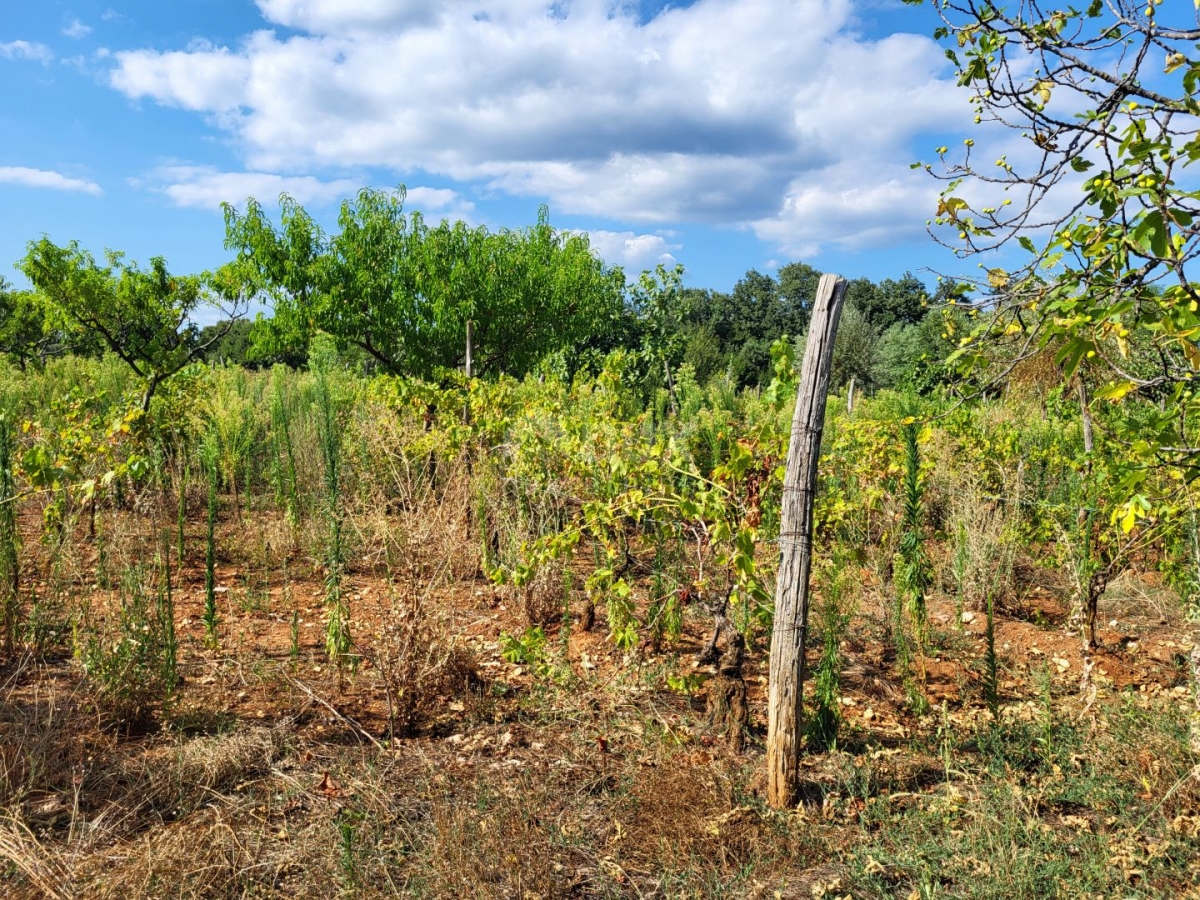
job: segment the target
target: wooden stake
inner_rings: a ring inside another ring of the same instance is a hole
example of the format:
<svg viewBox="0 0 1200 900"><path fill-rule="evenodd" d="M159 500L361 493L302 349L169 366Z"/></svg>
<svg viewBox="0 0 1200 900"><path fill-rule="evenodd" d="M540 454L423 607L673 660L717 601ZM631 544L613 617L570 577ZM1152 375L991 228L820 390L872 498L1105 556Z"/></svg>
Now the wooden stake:
<svg viewBox="0 0 1200 900"><path fill-rule="evenodd" d="M814 498L817 485L817 470L831 371L832 356L847 283L837 275L827 274L820 279L802 365L785 474L780 539L781 559L777 584L770 663L768 739L767 743L768 801L774 808L787 808L795 801L799 785L799 761L808 605L808 584L811 567Z"/></svg>
<svg viewBox="0 0 1200 900"><path fill-rule="evenodd" d="M468 382L473 378L473 322L469 318L466 322L466 336L464 370ZM470 407L469 400L464 400L463 423L467 425L471 424Z"/></svg>
<svg viewBox="0 0 1200 900"><path fill-rule="evenodd" d="M1094 436L1093 423L1090 411L1090 400L1086 384L1084 380L1082 370L1077 375L1077 389L1081 410L1081 415L1085 453L1089 455L1094 451Z"/></svg>
<svg viewBox="0 0 1200 900"><path fill-rule="evenodd" d="M472 320L467 320L466 325L465 371L467 379L471 379L473 375L473 324Z"/></svg>

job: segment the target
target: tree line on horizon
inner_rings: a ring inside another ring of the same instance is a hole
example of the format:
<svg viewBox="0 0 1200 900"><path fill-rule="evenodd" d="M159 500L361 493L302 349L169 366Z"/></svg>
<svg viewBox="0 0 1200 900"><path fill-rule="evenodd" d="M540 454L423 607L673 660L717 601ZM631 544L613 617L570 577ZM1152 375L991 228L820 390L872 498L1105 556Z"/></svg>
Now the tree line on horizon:
<svg viewBox="0 0 1200 900"><path fill-rule="evenodd" d="M632 355L647 386L667 386L685 365L699 383L721 375L740 388L765 384L772 376L771 346L785 335L802 345L821 271L801 261L782 266L774 276L749 269L729 292L682 286L683 268L659 266L628 285L622 268L604 265L583 235L552 228L544 207L531 228L495 231L446 220L431 226L419 212L405 213L403 188L395 192L367 190L342 204L336 233L328 236L299 203L284 195L277 223L252 199L242 211L225 204L225 245L235 256L217 270L189 276L173 275L159 256L144 268L109 250L100 262L74 241L62 247L45 237L31 243L17 266L34 287L21 291L0 279L0 353L19 368L40 367L55 356L116 354L146 383L145 406L161 383L194 361L258 368L279 364L305 367L311 338L322 332L332 336L346 361L366 371L435 380L464 364L470 322L473 374L523 376L554 356L567 373L598 370L603 357L620 349ZM894 280L851 279L835 359L834 387L930 389L948 376L940 362L951 350L940 308L951 295L946 282L931 299L927 286L909 271ZM219 310L220 321L201 328L194 316L203 306ZM247 317L254 302L265 305L271 313Z"/></svg>

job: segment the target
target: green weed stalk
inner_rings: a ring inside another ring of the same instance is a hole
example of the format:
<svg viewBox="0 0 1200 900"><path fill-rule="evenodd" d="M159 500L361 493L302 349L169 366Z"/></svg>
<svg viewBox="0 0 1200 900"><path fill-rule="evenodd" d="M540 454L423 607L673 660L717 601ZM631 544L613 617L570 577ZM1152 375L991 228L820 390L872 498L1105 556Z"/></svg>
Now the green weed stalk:
<svg viewBox="0 0 1200 900"><path fill-rule="evenodd" d="M998 660L996 652L995 637L994 594L989 591L986 601L986 622L983 687L986 704L994 719L998 719L999 713L999 693Z"/></svg>
<svg viewBox="0 0 1200 900"><path fill-rule="evenodd" d="M298 661L300 644L299 631L299 613L297 609L293 609L290 622L290 636L289 657L294 667Z"/></svg>
<svg viewBox="0 0 1200 900"><path fill-rule="evenodd" d="M342 431L341 399L331 371L332 361L330 352L316 352L314 362L319 441L324 465L325 508L328 525L328 533L325 550L325 599L327 611L326 648L328 658L342 668L349 663L353 644L349 626L350 617L347 600L343 589L344 557L343 515L341 497Z"/></svg>
<svg viewBox="0 0 1200 900"><path fill-rule="evenodd" d="M919 647L924 645L928 629L926 596L931 580L931 567L926 549L923 531L924 519L923 499L924 489L920 475L920 454L918 442L919 424L910 420L901 427L904 446L903 507L896 573L896 588L903 599L904 611L912 622L914 636Z"/></svg>
<svg viewBox="0 0 1200 900"><path fill-rule="evenodd" d="M162 572L162 578L159 585L157 614L162 652L161 661L161 672L167 702L171 699L178 684L178 645L174 617L175 613L172 582L171 555L169 551L162 554L156 561Z"/></svg>
<svg viewBox="0 0 1200 900"><path fill-rule="evenodd" d="M272 469L276 499L283 506L287 520L294 527L299 523L299 508L297 470L292 435L291 413L285 390L284 377L281 369L276 369L272 376L273 389L271 399L272 434L274 439L275 447Z"/></svg>
<svg viewBox="0 0 1200 900"><path fill-rule="evenodd" d="M849 625L852 613L846 606L844 595L845 579L841 567L836 565L836 569L826 581L827 588L817 610L822 637L821 653L813 673L813 710L806 727L810 747L816 750L831 750L836 748L841 718L841 677L844 660L841 653L841 645Z"/></svg>
<svg viewBox="0 0 1200 900"><path fill-rule="evenodd" d="M123 571L120 578L120 608L115 618L97 618L87 613L76 619L74 641L76 653L92 688L97 707L108 724L127 729L149 722L156 709L168 700L177 680L173 648L163 643L169 632L163 627L165 610L162 598L152 598L146 588L146 567L134 564Z"/></svg>
<svg viewBox="0 0 1200 900"><path fill-rule="evenodd" d="M181 567L185 564L186 558L187 489L188 481L188 466L185 458L181 465L178 480L177 511L176 522L176 543L177 563Z"/></svg>
<svg viewBox="0 0 1200 900"><path fill-rule="evenodd" d="M19 567L19 532L16 514L16 488L13 471L15 444L12 426L6 416L0 416L0 639L6 656L11 656L14 650L20 608L19 603L20 572Z"/></svg>
<svg viewBox="0 0 1200 900"><path fill-rule="evenodd" d="M202 620L205 627L206 640L210 647L216 648L218 641L217 628L219 623L216 601L216 576L215 569L216 557L215 532L219 509L218 486L220 476L219 453L214 439L210 436L206 436L201 452L207 483L207 507L205 553L205 604Z"/></svg>

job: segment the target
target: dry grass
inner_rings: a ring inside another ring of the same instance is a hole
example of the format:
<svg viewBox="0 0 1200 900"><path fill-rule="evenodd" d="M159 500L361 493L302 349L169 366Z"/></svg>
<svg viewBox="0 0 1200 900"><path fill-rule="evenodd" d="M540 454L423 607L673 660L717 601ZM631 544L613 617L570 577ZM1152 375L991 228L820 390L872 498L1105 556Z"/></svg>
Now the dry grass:
<svg viewBox="0 0 1200 900"><path fill-rule="evenodd" d="M861 897L1181 896L1200 887L1199 782L1186 728L1193 701L1175 668L1184 637L1166 592L1129 576L1111 589L1112 610L1138 626L1139 651L1115 646L1100 662L1111 676L1090 706L1078 699L1078 642L1000 607L1003 705L994 721L980 700L978 675L983 637L978 623L945 631L927 662L931 715L914 714L893 661L879 652L891 596L887 578L872 579L870 560L890 559L890 550L868 547L854 601L861 613L846 636L840 749L803 758L803 801L796 810L773 812L761 800L766 653L751 647L744 670L749 723L743 752L733 752L703 717L713 672L689 667L710 626L700 609L688 608L679 640L620 653L601 632L562 628L565 569L548 565L521 591L500 592L478 577L486 516L504 554L552 522L562 498L529 496L528 485L503 480L503 459L446 458L410 418L372 412L354 418L346 452L359 455L346 491L350 555L346 582L363 667L335 674L323 655L321 579L316 560L293 551L321 544L318 517L303 518L298 536L277 512L253 519L223 506L219 580L254 572L272 592L288 591L289 609L223 607L223 646L206 648L198 619L204 575L195 558L177 574L182 694L142 733L121 735L102 730L76 663L11 661L0 682L0 897L76 900L392 897L557 900ZM963 474L931 484L946 534L963 533L964 567L954 585L973 606L990 592L1020 600L1011 544L1012 511ZM115 566L145 560L161 537L135 514L108 510ZM500 635L522 633L528 624L545 625L545 665L513 665L502 657ZM75 534L61 565L80 601L91 595L96 547ZM314 439L295 426L302 496L320 491ZM949 622L953 602L939 593L930 599L939 622ZM291 604L297 613L297 648L290 652ZM667 686L682 673L706 683ZM644 579L633 593L642 604L650 592Z"/></svg>
<svg viewBox="0 0 1200 900"><path fill-rule="evenodd" d="M27 656L10 668L3 689L3 700L0 704L0 809L23 805L44 815L61 813L61 804L56 798L69 794L87 759L111 744L111 739L98 734L97 720L87 714L87 693L77 680L62 676L61 667L33 663Z"/></svg>

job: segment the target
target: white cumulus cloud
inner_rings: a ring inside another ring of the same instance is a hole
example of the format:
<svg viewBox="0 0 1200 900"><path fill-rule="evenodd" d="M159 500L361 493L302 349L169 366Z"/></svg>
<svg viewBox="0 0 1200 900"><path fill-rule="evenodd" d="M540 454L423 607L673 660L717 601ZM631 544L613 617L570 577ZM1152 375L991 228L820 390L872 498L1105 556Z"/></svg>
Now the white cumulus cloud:
<svg viewBox="0 0 1200 900"><path fill-rule="evenodd" d="M416 186L406 188L405 208L409 210L419 210L429 218L474 221L474 204L462 197L460 193L452 189Z"/></svg>
<svg viewBox="0 0 1200 900"><path fill-rule="evenodd" d="M660 233L637 233L630 231L591 230L587 232L591 247L611 266L621 266L631 273L636 273L660 264L671 266L677 261L672 251L682 250L682 244L669 242L668 236Z"/></svg>
<svg viewBox="0 0 1200 900"><path fill-rule="evenodd" d="M132 184L166 195L176 206L215 210L225 201L239 207L250 197L269 208L273 206L280 195L286 193L303 205L325 206L352 197L362 188L362 181L350 178L322 179L312 176L253 171L223 171L211 166L185 165L166 165L158 168L146 179L132 179ZM416 186L406 189L405 209L423 211L431 218L470 219L475 206L453 189Z"/></svg>
<svg viewBox="0 0 1200 900"><path fill-rule="evenodd" d="M374 29L435 20L444 4L427 0L358 0L352 3L341 0L255 0L266 20L288 27L321 33L342 33L365 29Z"/></svg>
<svg viewBox="0 0 1200 900"><path fill-rule="evenodd" d="M151 188L166 195L176 206L217 210L223 201L239 206L252 197L269 208L281 194L286 193L301 203L323 205L351 195L361 186L358 182L345 179L326 181L310 176L288 176L264 172L225 172L208 166L164 166L156 170L150 184Z"/></svg>
<svg viewBox="0 0 1200 900"><path fill-rule="evenodd" d="M251 170L296 172L377 167L397 173L397 182L428 174L518 196L548 197L555 210L633 223L701 222L748 227L781 247L873 246L919 230L928 214L929 176L897 166L914 158L919 137L964 126L970 111L938 46L926 37L901 33L873 40L858 33L855 0L702 0L642 17L636 4L588 0L256 0L267 26L226 47L199 42L181 50L134 50L116 54L110 83L128 96L196 111L233 138Z"/></svg>
<svg viewBox="0 0 1200 900"><path fill-rule="evenodd" d="M0 183L13 184L28 187L67 191L76 191L98 196L103 193L99 185L91 181L67 176L55 171L24 167L0 166Z"/></svg>
<svg viewBox="0 0 1200 900"><path fill-rule="evenodd" d="M117 53L118 67L112 74L112 85L132 98L150 97L162 103L197 111L223 113L237 108L245 99L251 66L248 59L225 48L216 48L206 43L198 42L188 50L175 52L138 51Z"/></svg>
<svg viewBox="0 0 1200 900"><path fill-rule="evenodd" d="M66 27L62 28L62 33L69 38L79 39L87 35L92 31L92 27L84 23L77 18L73 18Z"/></svg>
<svg viewBox="0 0 1200 900"><path fill-rule="evenodd" d="M39 62L46 65L53 61L54 55L50 48L44 44L22 40L16 40L9 42L0 42L0 57L12 60L27 60Z"/></svg>

